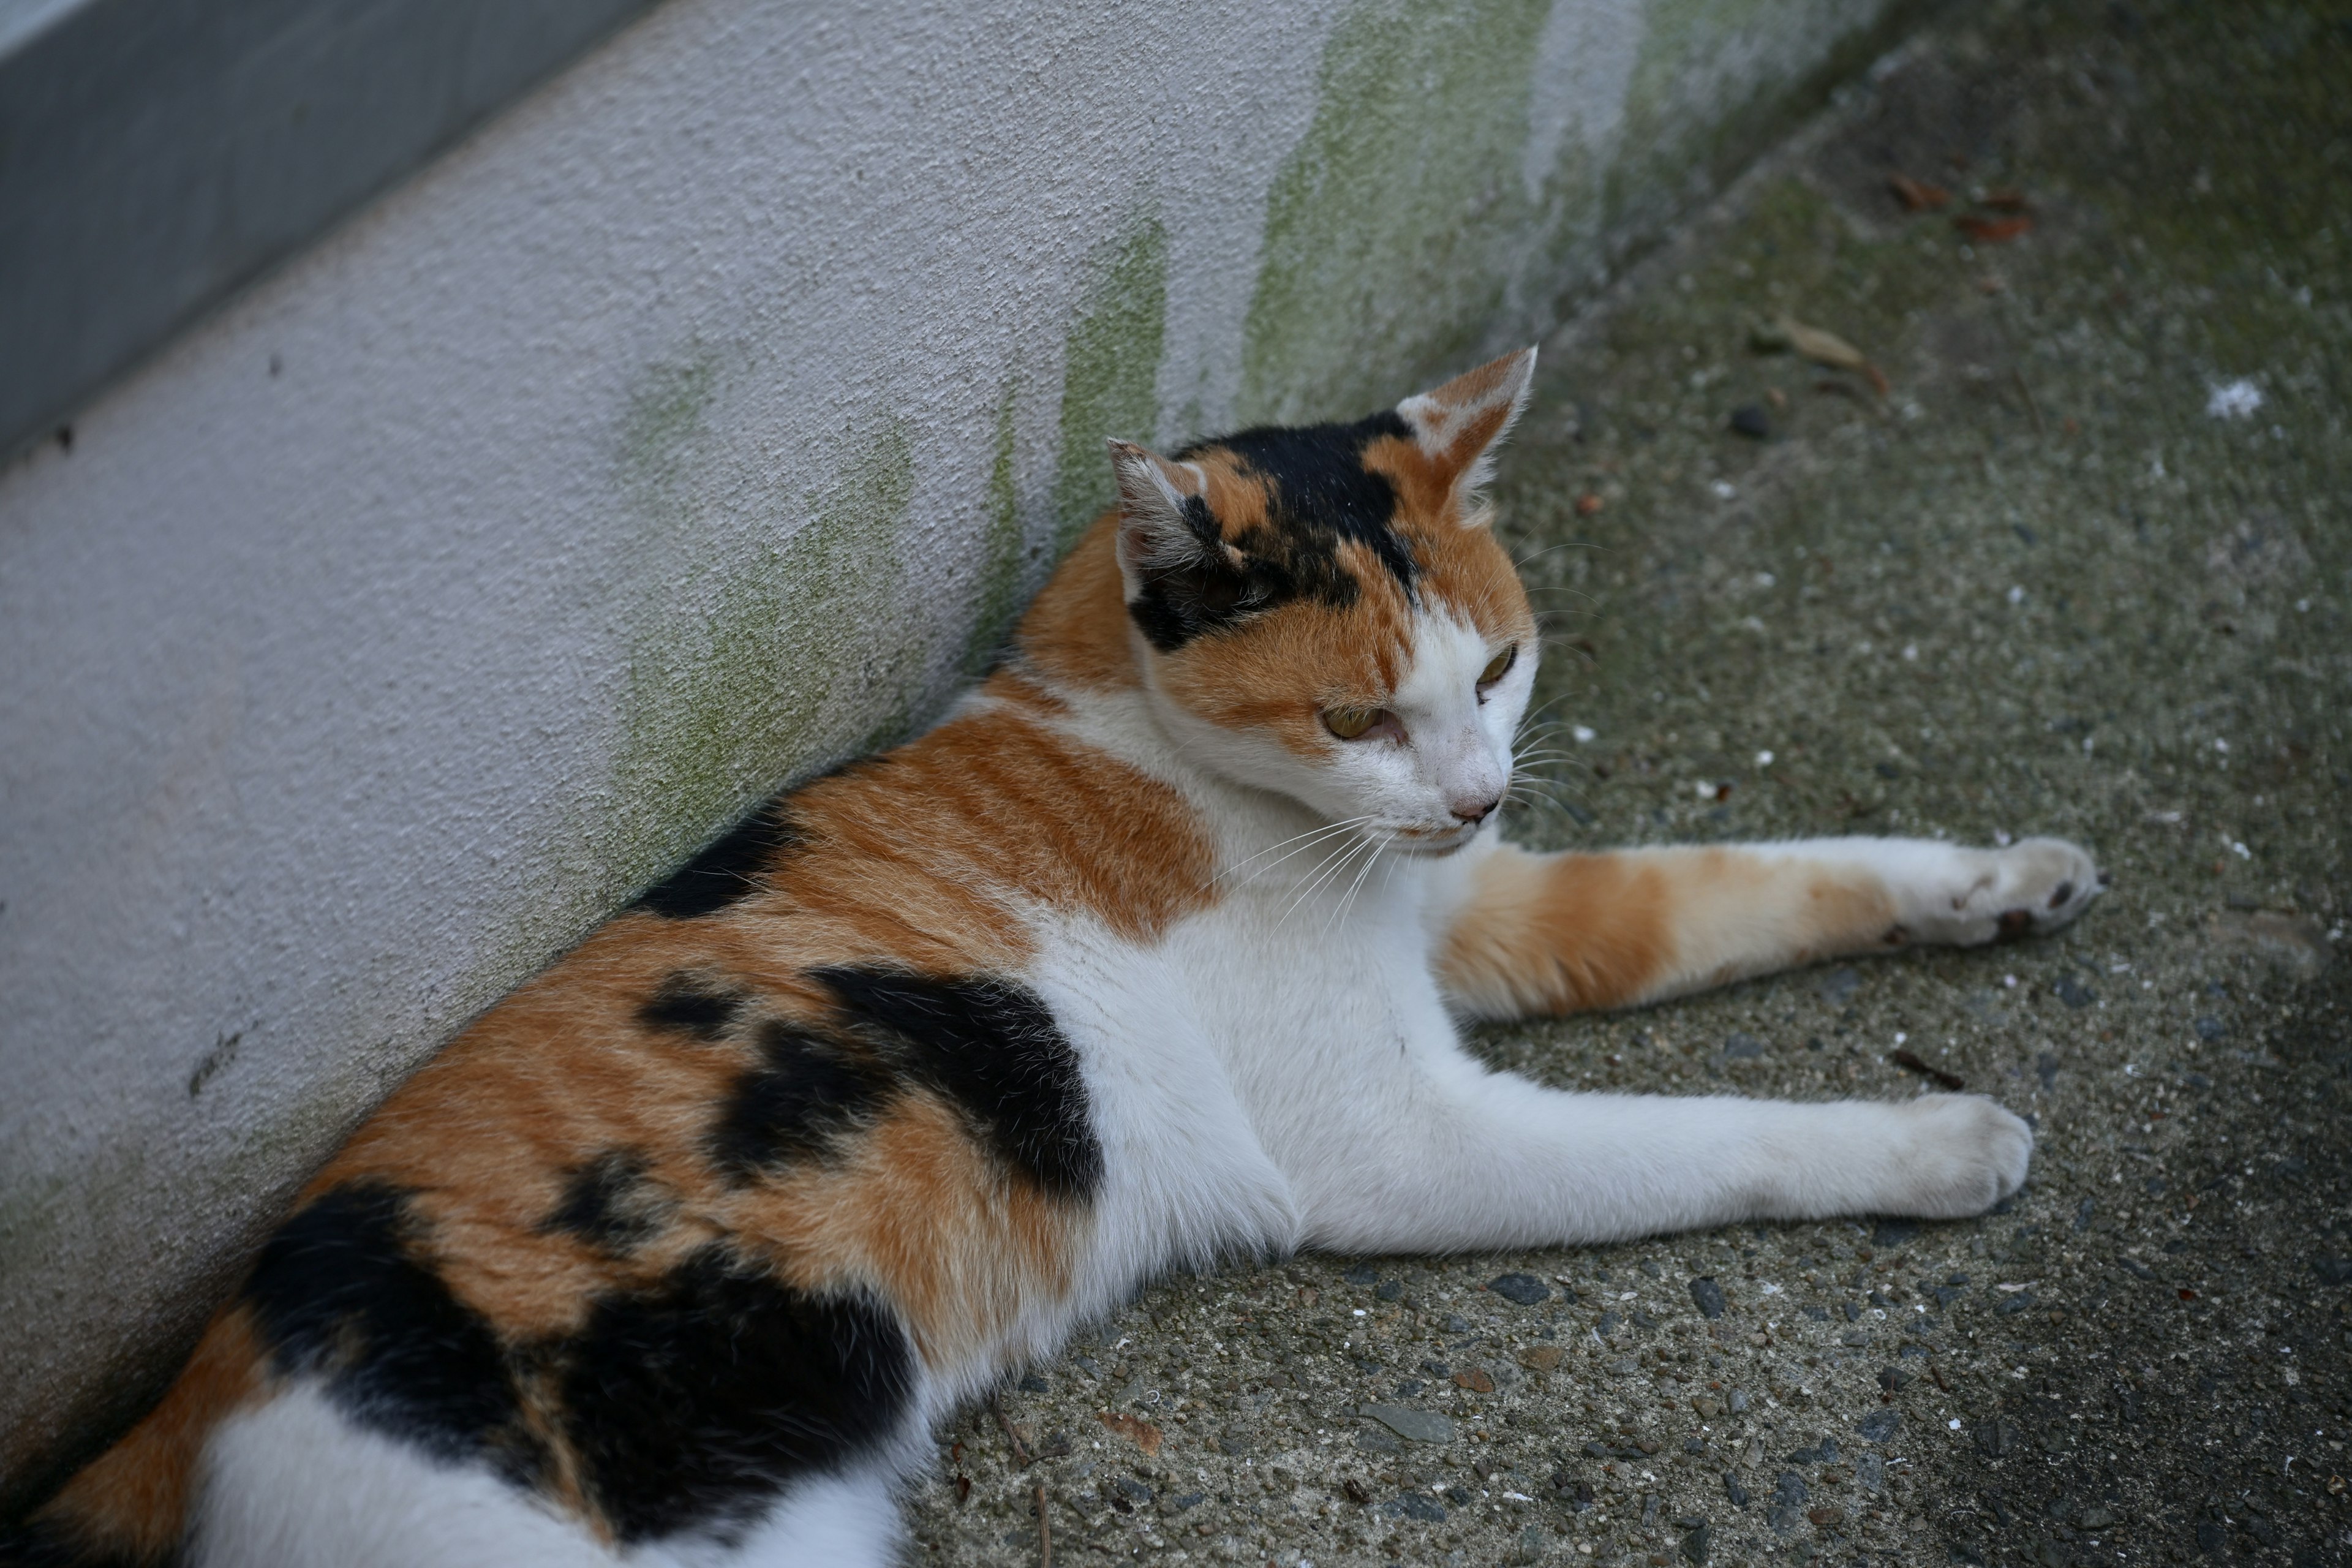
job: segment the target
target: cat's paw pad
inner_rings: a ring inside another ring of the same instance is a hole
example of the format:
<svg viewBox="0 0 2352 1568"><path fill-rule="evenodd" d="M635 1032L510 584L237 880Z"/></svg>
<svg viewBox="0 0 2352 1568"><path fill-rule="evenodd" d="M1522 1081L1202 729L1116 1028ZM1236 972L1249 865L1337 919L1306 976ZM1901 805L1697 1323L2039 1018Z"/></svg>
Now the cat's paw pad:
<svg viewBox="0 0 2352 1568"><path fill-rule="evenodd" d="M2075 920L2111 881L2083 847L2057 838L2031 838L2001 849L1969 852L1969 873L1948 889L1937 908L1921 922L1933 936L1963 945L2021 940L2055 931Z"/></svg>
<svg viewBox="0 0 2352 1568"><path fill-rule="evenodd" d="M2030 1125L1990 1099L1969 1095L1930 1095L1911 1102L1904 1108L1911 1122L1903 1154L1904 1173L1897 1192L1888 1194L1888 1212L1933 1218L1958 1218L1979 1214L2020 1189L2025 1180L2034 1140Z"/></svg>

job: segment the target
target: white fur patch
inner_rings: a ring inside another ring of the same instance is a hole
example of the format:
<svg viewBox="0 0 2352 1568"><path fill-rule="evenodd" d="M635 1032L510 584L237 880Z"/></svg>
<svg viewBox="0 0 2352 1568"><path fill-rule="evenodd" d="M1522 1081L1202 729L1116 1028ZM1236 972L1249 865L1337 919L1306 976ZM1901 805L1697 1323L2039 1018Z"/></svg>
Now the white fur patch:
<svg viewBox="0 0 2352 1568"><path fill-rule="evenodd" d="M224 1421L207 1444L190 1568L606 1568L623 1562L582 1528L478 1467L442 1465L410 1445L355 1426L311 1383L299 1383L263 1405Z"/></svg>

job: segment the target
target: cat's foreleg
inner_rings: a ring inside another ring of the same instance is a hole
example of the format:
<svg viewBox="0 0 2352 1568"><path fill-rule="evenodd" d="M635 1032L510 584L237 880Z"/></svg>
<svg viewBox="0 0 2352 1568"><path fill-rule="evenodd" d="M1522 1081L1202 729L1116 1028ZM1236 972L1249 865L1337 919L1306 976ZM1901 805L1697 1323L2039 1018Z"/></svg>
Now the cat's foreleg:
<svg viewBox="0 0 2352 1568"><path fill-rule="evenodd" d="M2025 1123L1987 1098L1935 1094L1906 1101L1808 1104L1719 1097L1649 1097L1562 1093L1459 1060L1425 1063L1411 1092L1364 1095L1352 1117L1336 1118L1321 1135L1286 1158L1312 1246L1358 1251L1412 1251L1594 1242L1750 1219L1808 1219L1864 1213L1954 1218L1979 1213L2021 1185L2033 1141Z"/></svg>
<svg viewBox="0 0 2352 1568"><path fill-rule="evenodd" d="M1850 837L1773 843L1539 855L1502 844L1460 870L1436 941L1439 977L1456 1006L1476 1016L1502 1017L1634 1005L1828 958L1891 951L1919 943L1969 945L2052 931L2076 918L2104 884L2087 852L2061 839L2035 838L2001 849L1967 848L1933 840Z"/></svg>

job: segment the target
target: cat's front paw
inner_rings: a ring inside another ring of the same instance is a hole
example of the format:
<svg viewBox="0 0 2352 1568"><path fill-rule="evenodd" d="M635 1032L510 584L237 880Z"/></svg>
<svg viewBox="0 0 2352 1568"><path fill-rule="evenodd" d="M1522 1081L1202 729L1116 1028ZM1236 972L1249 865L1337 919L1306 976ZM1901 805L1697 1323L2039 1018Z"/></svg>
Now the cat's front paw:
<svg viewBox="0 0 2352 1568"><path fill-rule="evenodd" d="M2004 848L1961 851L1945 886L1915 890L1921 895L1909 921L1915 939L1960 945L2019 940L2056 931L2076 919L2111 880L2097 867L2087 851L2070 842L2054 838L2031 838Z"/></svg>
<svg viewBox="0 0 2352 1568"><path fill-rule="evenodd" d="M1956 1218L1979 1214L2017 1191L2026 1179L2034 1133L2025 1121L1986 1097L1969 1095L1927 1095L1900 1108L1910 1124L1902 1142L1902 1174L1885 1201L1885 1212L1922 1217Z"/></svg>

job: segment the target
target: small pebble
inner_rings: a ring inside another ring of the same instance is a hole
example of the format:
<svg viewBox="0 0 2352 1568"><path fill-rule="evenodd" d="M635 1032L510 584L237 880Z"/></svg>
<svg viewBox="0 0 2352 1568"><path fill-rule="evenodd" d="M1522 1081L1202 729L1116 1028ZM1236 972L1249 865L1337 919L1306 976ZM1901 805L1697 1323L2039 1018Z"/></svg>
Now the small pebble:
<svg viewBox="0 0 2352 1568"><path fill-rule="evenodd" d="M2095 993L2071 975L2062 975L2053 985L2053 993L2070 1008L2080 1009L2091 1006L2098 1000Z"/></svg>
<svg viewBox="0 0 2352 1568"><path fill-rule="evenodd" d="M1548 1287L1533 1276L1522 1273L1505 1274L1491 1281L1487 1288L1490 1292L1522 1306L1533 1306L1548 1300L1551 1293Z"/></svg>

